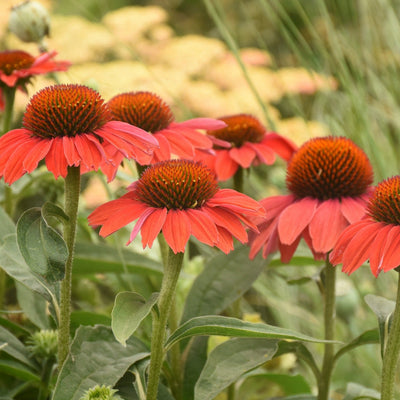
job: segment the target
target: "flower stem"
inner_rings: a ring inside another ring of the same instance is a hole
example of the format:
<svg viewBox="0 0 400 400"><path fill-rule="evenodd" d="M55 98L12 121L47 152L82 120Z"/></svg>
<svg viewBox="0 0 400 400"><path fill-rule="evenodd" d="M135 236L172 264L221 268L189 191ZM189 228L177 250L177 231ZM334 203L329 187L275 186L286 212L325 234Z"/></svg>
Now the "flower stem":
<svg viewBox="0 0 400 400"><path fill-rule="evenodd" d="M75 244L76 228L80 189L80 167L68 167L68 172L65 181L65 212L69 218L68 222L64 225L64 237L69 253L65 268L65 277L61 283L60 316L58 342L58 357L59 367L61 367L67 356L69 351L70 335L71 294L72 280L72 269Z"/></svg>
<svg viewBox="0 0 400 400"><path fill-rule="evenodd" d="M3 88L3 92L5 100L5 108L3 116L2 133L1 131L2 135L3 135L10 130L12 122L14 105L15 99L16 87L10 87L6 86Z"/></svg>
<svg viewBox="0 0 400 400"><path fill-rule="evenodd" d="M328 257L327 255L326 264L323 272L324 274L324 292L323 290L324 298L324 331L325 329L324 340L334 340L335 318L336 313L335 310L335 298L336 276L336 270L329 261ZM334 347L333 343L324 343L324 353L321 374L318 384L318 400L329 400L329 392L330 384L334 361Z"/></svg>
<svg viewBox="0 0 400 400"><path fill-rule="evenodd" d="M392 318L393 318L390 327L387 344L384 352L381 383L381 400L394 400L394 388L395 376L397 371L396 367L398 362L400 351L400 278L398 282L397 296L395 308Z"/></svg>
<svg viewBox="0 0 400 400"><path fill-rule="evenodd" d="M158 387L164 354L164 345L167 323L171 308L175 295L175 291L183 261L184 252L175 254L171 249L169 251L167 264L165 265L162 283L158 301L159 316L153 320L149 374L146 400L157 400Z"/></svg>
<svg viewBox="0 0 400 400"><path fill-rule="evenodd" d="M243 193L243 183L244 169L240 166L239 166L233 178L234 182L234 189L239 192L242 193Z"/></svg>

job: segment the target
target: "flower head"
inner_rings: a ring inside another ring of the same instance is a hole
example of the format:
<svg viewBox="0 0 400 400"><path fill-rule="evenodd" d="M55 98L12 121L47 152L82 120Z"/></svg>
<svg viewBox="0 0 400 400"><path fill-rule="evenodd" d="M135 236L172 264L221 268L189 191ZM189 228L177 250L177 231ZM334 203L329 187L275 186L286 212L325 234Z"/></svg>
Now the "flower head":
<svg viewBox="0 0 400 400"><path fill-rule="evenodd" d="M209 118L195 118L179 123L174 121L174 116L169 106L158 96L150 92L141 91L124 93L118 95L109 100L108 104L114 119L129 123L153 134L158 140L160 147L154 151L153 158L148 164L171 159L172 155L182 158L189 159L193 159L195 154L195 149L208 150L212 148L213 140L197 130L216 129L225 126L224 122Z"/></svg>
<svg viewBox="0 0 400 400"><path fill-rule="evenodd" d="M198 240L211 246L216 246L226 253L233 249L233 236L243 243L247 241L247 234L245 226L256 229L254 225L247 218L251 216L264 216L264 211L259 203L247 196L230 189L219 189L214 174L207 168L200 163L188 160L170 160L154 164L146 169L139 180L133 183L128 189L128 193L120 198L101 205L88 218L91 226L102 226L100 234L105 237L133 221L138 219L130 237L129 244L141 230L143 248L152 246L154 240L161 231L169 245L175 253L183 252L190 236L195 236Z"/></svg>
<svg viewBox="0 0 400 400"><path fill-rule="evenodd" d="M262 247L264 257L276 250L280 250L282 262L289 262L299 243L300 239L304 238L316 259L323 259L334 246L341 232L350 224L361 219L365 214L366 203L370 194L373 177L372 167L365 153L350 140L342 137L326 137L312 139L305 143L293 156L287 167L286 183L290 194L286 195L270 197L260 201L267 213L266 221L261 222L258 226L260 235L251 234L250 241L251 247L250 256L253 257Z"/></svg>
<svg viewBox="0 0 400 400"><path fill-rule="evenodd" d="M399 266L400 264L400 176L395 176L383 181L377 185L367 205L367 214L365 218L352 224L343 231L330 255L330 260L333 265L343 263L343 272L350 274L360 267L363 263L369 260L371 271L376 277L382 271L386 272Z"/></svg>
<svg viewBox="0 0 400 400"><path fill-rule="evenodd" d="M53 60L57 53L53 51L49 53L43 53L37 57L35 57L25 51L17 50L10 50L6 51L0 52L0 111L5 107L1 105L4 102L2 92L6 87L16 87L25 92L27 91L26 87L34 76L51 72L67 70L70 65L70 62L64 61L57 61Z"/></svg>
<svg viewBox="0 0 400 400"><path fill-rule="evenodd" d="M33 171L37 166L40 160L45 159L48 170L52 172L56 178L60 176L66 177L68 166L81 166L81 173L102 168L109 180L113 179L119 164L114 159L115 155L135 159L140 163L146 163L152 156L152 151L157 145L157 140L143 130L125 123L113 120L107 105L96 90L80 85L55 85L41 90L32 97L23 118L23 128L10 131L0 138L0 174L7 183L11 184L25 174Z"/></svg>
<svg viewBox="0 0 400 400"><path fill-rule="evenodd" d="M239 167L248 168L252 165L263 164L271 165L275 162L276 154L288 161L291 157L297 146L287 139L274 132L268 132L258 119L251 115L245 114L238 114L220 118L220 120L226 123L226 127L215 130L211 130L207 131L208 135L214 136L218 141L214 145L215 155L198 153L197 159L201 160L205 163L216 173L218 180L224 181L230 178L235 174ZM231 145L225 145L221 146L221 143L227 143Z"/></svg>

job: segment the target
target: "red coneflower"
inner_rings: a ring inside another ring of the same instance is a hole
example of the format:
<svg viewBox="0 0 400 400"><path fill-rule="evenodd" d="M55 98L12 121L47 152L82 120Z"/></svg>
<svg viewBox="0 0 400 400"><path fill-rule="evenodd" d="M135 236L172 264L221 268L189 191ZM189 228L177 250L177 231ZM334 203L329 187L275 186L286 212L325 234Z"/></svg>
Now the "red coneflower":
<svg viewBox="0 0 400 400"><path fill-rule="evenodd" d="M64 178L67 174L67 166L80 166L81 173L102 168L107 168L107 176L109 180L113 179L119 164L113 158L116 154L129 158L134 158L140 163L146 163L152 156L152 151L158 144L156 139L141 129L120 121L113 121L112 116L105 102L96 90L80 85L55 85L41 90L32 97L26 109L23 119L23 128L10 131L0 138L0 175L7 183L11 184L25 174L33 171L37 166L40 160L45 159L48 170L52 172L56 179L60 174Z"/></svg>
<svg viewBox="0 0 400 400"><path fill-rule="evenodd" d="M51 72L67 70L71 63L67 61L57 61L53 60L57 54L55 51L42 54L36 57L24 51L18 50L9 50L7 51L0 52L0 108L4 102L2 92L2 88L9 87L16 87L26 92L26 86L34 76Z"/></svg>
<svg viewBox="0 0 400 400"><path fill-rule="evenodd" d="M223 143L228 143L232 146L218 146L218 142L214 147L215 155L199 153L197 159L202 161L216 173L218 180L223 181L232 177L237 171L239 167L244 168L248 168L252 165L264 164L271 165L275 162L276 154L288 161L297 147L294 143L274 132L268 132L258 119L251 115L245 114L239 114L218 118L228 126L215 130L208 130L207 134L213 136Z"/></svg>
<svg viewBox="0 0 400 400"><path fill-rule="evenodd" d="M367 216L361 220L354 223L345 229L339 238L330 256L330 260L333 265L343 264L343 272L350 274L360 267L363 263L369 260L371 271L376 277L382 271L386 272L400 266L400 176L394 176L378 184L369 200L367 207Z"/></svg>
<svg viewBox="0 0 400 400"><path fill-rule="evenodd" d="M225 126L223 122L215 119L207 118L196 118L181 122L175 122L173 113L168 105L158 96L150 92L143 91L123 93L118 95L109 100L108 105L115 120L123 121L138 127L150 133L157 138L160 147L154 151L152 160L148 164L171 159L172 155L185 159L193 159L195 155L195 149L208 150L212 148L213 144L213 139L198 131L200 130L215 129Z"/></svg>
<svg viewBox="0 0 400 400"><path fill-rule="evenodd" d="M87 217L91 226L102 226L100 234L105 237L133 221L138 219L130 237L129 244L141 230L143 247L151 247L158 234L162 231L166 241L174 253L183 252L190 236L195 236L198 240L211 246L216 246L226 253L233 249L233 236L242 242L247 242L247 234L245 226L256 229L254 225L247 218L251 216L264 216L264 211L259 203L245 195L230 189L219 189L215 176L211 171L200 163L188 160L169 160L152 165L145 170L140 179L132 184L128 189L128 193L120 198L103 204Z"/></svg>
<svg viewBox="0 0 400 400"><path fill-rule="evenodd" d="M286 195L270 197L260 201L267 213L266 221L260 223L258 227L260 231L259 235L252 234L249 241L251 245L250 257L254 257L257 252L263 247L263 257L279 249L282 262L289 262L298 246L300 239L304 238L316 259L324 259L326 255L334 246L339 236L348 225L359 220L364 216L366 204L371 191L370 186L373 180L373 173L371 165L365 153L350 140L342 137L325 137L308 140L294 155L288 165L286 183L290 194Z"/></svg>

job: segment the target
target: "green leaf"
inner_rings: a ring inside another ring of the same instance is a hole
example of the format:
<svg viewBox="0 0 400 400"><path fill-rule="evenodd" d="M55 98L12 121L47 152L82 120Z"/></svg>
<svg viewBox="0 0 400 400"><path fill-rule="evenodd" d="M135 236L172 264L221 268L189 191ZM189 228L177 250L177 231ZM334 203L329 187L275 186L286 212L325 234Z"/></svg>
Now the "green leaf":
<svg viewBox="0 0 400 400"><path fill-rule="evenodd" d="M206 335L241 337L266 338L283 339L296 340L308 342L322 343L327 342L294 331L266 324L246 322L235 318L220 316L202 316L193 318L182 325L169 337L166 344L166 348L168 349L177 342L183 339L188 338L193 336Z"/></svg>
<svg viewBox="0 0 400 400"><path fill-rule="evenodd" d="M4 242L3 241L3 238L10 234L15 233L15 224L1 206L0 209L0 243Z"/></svg>
<svg viewBox="0 0 400 400"><path fill-rule="evenodd" d="M30 367L34 369L37 368L35 364L30 358L30 353L20 340L16 337L10 332L1 326L0 327L0 345L1 351L7 354L13 358Z"/></svg>
<svg viewBox="0 0 400 400"><path fill-rule="evenodd" d="M15 377L23 381L27 382L31 381L40 382L42 378L34 372L31 369L20 363L12 360L4 360L0 359L0 370L3 374Z"/></svg>
<svg viewBox="0 0 400 400"><path fill-rule="evenodd" d="M68 222L69 218L65 213L63 209L53 203L49 202L45 202L47 203L44 203L41 209L41 213L44 220L48 223L49 217L54 217L56 218L63 223Z"/></svg>
<svg viewBox="0 0 400 400"><path fill-rule="evenodd" d="M350 383L347 385L345 397L344 396L343 400L378 400L381 398L380 393L374 390L355 383Z"/></svg>
<svg viewBox="0 0 400 400"><path fill-rule="evenodd" d="M132 364L149 356L148 348L139 340L133 337L128 340L125 347L117 342L110 328L101 325L93 327L87 326L83 326L78 329L71 345L70 353L67 358L61 370L57 381L52 400L79 400L85 391L96 385L109 385L114 386Z"/></svg>
<svg viewBox="0 0 400 400"><path fill-rule="evenodd" d="M111 326L111 319L108 315L100 314L92 312L80 310L76 310L71 313L71 330L75 331L82 325L89 326L100 325Z"/></svg>
<svg viewBox="0 0 400 400"><path fill-rule="evenodd" d="M194 400L194 388L196 383L207 360L208 337L202 336L200 337L196 337L191 341L189 345L186 349L187 355L184 367L183 392L183 398L186 400Z"/></svg>
<svg viewBox="0 0 400 400"><path fill-rule="evenodd" d="M98 245L90 243L76 243L74 259L74 275L85 274L110 273L121 273L128 272L133 273L162 275L163 271L162 265L158 262L140 254L136 254L130 250L124 249L118 249L105 245Z"/></svg>
<svg viewBox="0 0 400 400"><path fill-rule="evenodd" d="M383 359L383 356L385 347L388 334L391 316L395 308L395 302L391 301L379 296L369 294L364 297L364 299L368 305L376 315L378 319L378 324L380 336L381 350L381 355Z"/></svg>
<svg viewBox="0 0 400 400"><path fill-rule="evenodd" d="M185 322L190 319L197 316L218 314L225 309L251 287L252 284L263 270L267 262L261 256L252 261L248 257L249 249L246 245L231 252L227 255L223 254L218 254L209 261L202 272L195 280L187 297L181 323Z"/></svg>
<svg viewBox="0 0 400 400"><path fill-rule="evenodd" d="M31 290L17 281L16 282L16 287L17 297L18 303L22 309L24 313L31 322L41 329L50 329L50 322L47 313L48 302L39 294Z"/></svg>
<svg viewBox="0 0 400 400"><path fill-rule="evenodd" d="M31 208L23 213L17 223L17 242L22 255L26 262L33 272L45 278L45 280L52 283L60 281L63 279L65 272L65 265L68 255L68 250L65 242L60 234L47 223L40 208Z"/></svg>
<svg viewBox="0 0 400 400"><path fill-rule="evenodd" d="M238 338L229 340L216 347L210 354L195 387L195 400L208 400L213 398L224 389L241 377L244 373L261 365L272 358L278 349L278 345L277 340L260 339L250 338Z"/></svg>
<svg viewBox="0 0 400 400"><path fill-rule="evenodd" d="M379 344L380 342L380 334L378 329L372 329L374 330L369 330L364 332L359 336L343 347L336 353L335 357L335 361L343 355L357 347L369 344Z"/></svg>
<svg viewBox="0 0 400 400"><path fill-rule="evenodd" d="M148 301L141 295L135 292L122 292L117 294L112 312L112 321L111 326L115 337L121 344L125 346L126 341L137 329L144 318L150 313L158 298L158 293L153 293Z"/></svg>
<svg viewBox="0 0 400 400"><path fill-rule="evenodd" d="M56 291L55 286L48 283L38 276L33 273L26 263L21 254L17 244L15 233L2 238L2 244L0 247L0 265L6 272L10 276L32 290L40 294L50 302Z"/></svg>

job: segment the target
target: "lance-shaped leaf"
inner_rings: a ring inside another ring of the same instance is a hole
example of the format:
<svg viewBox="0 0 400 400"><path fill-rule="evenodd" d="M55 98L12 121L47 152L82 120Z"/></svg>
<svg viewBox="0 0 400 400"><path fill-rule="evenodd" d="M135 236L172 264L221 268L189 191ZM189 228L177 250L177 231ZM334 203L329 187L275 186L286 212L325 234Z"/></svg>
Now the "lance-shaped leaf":
<svg viewBox="0 0 400 400"><path fill-rule="evenodd" d="M272 358L278 349L278 340L246 338L236 338L223 343L215 348L210 354L195 387L195 400L208 400L213 398L217 395L224 389L237 380L244 374L250 370L256 368Z"/></svg>
<svg viewBox="0 0 400 400"><path fill-rule="evenodd" d="M134 292L122 292L117 294L112 312L112 321L111 326L115 337L121 344L125 346L127 340L137 329L144 318L149 314L156 303L158 298L158 293L153 293L148 301L138 293Z"/></svg>
<svg viewBox="0 0 400 400"><path fill-rule="evenodd" d="M262 323L256 323L246 322L235 318L220 316L203 316L193 318L182 325L168 338L166 345L167 349L180 340L194 336L205 335L214 335L221 336L262 338L295 340L309 342L323 343L327 341L317 339L291 330L278 327Z"/></svg>
<svg viewBox="0 0 400 400"><path fill-rule="evenodd" d="M49 225L47 220L49 216L60 216L64 220L63 211L56 206L47 204L43 209L37 208L32 208L24 212L21 216L17 224L17 242L22 255L27 265L31 268L33 272L43 277L47 282L57 282L63 279L65 271L65 265L68 255L68 249L61 235L53 228Z"/></svg>

